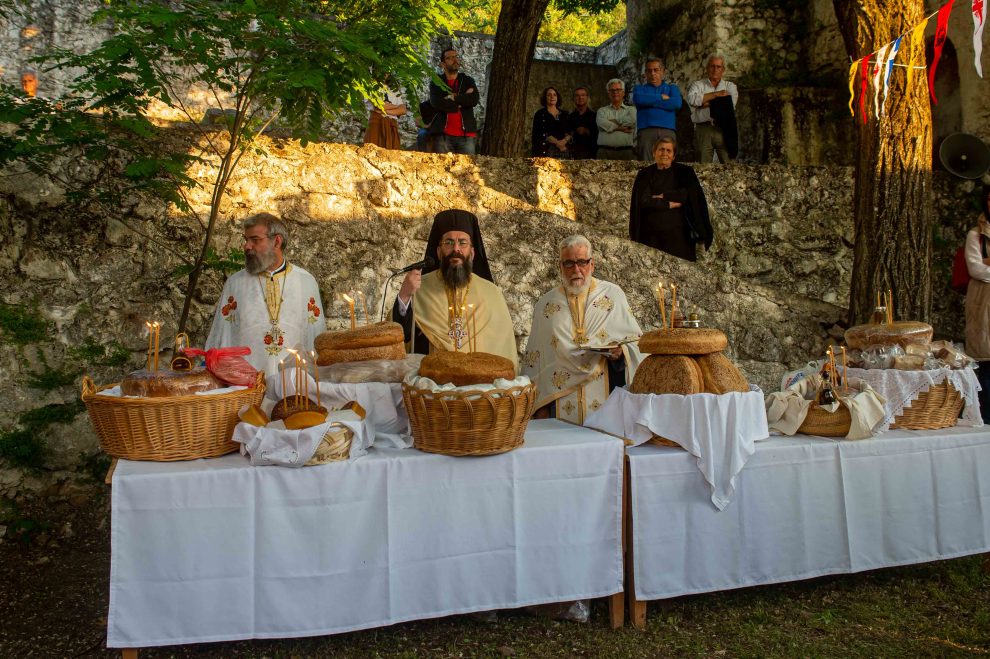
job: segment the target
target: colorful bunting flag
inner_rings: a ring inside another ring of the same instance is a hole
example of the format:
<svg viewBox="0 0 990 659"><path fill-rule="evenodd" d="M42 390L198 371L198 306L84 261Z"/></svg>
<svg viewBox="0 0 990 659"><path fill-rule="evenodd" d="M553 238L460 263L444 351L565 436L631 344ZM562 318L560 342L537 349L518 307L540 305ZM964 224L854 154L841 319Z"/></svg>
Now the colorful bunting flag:
<svg viewBox="0 0 990 659"><path fill-rule="evenodd" d="M934 90L934 80L937 67L946 38L948 21L951 10L954 0L950 0L939 9L937 17L937 25L934 43L934 52L932 61L929 67L928 76L929 90L933 102L937 105L937 101Z"/></svg>
<svg viewBox="0 0 990 659"><path fill-rule="evenodd" d="M986 9L984 0L972 0L972 10L974 25L974 31L973 38L975 57L975 67L978 74L981 78L983 77L981 60L982 50L982 37L986 15Z"/></svg>
<svg viewBox="0 0 990 659"><path fill-rule="evenodd" d="M883 100L881 106L881 116L885 111L885 106L888 95L889 87L889 81L896 57L901 46L902 37L898 37L891 46L886 58L884 66L885 71L883 85Z"/></svg>
<svg viewBox="0 0 990 659"><path fill-rule="evenodd" d="M849 102L849 107L852 117L855 118L856 114L854 109L855 91L855 83L860 62L857 60L851 63L849 75L849 91L850 95Z"/></svg>
<svg viewBox="0 0 990 659"><path fill-rule="evenodd" d="M874 99L875 117L879 120L881 116L880 95L882 84L882 75L885 68L886 56L891 44L886 44L876 52L876 58L872 73L872 81L874 92Z"/></svg>
<svg viewBox="0 0 990 659"><path fill-rule="evenodd" d="M868 72L870 55L865 55L860 62L861 87L859 104L863 123L864 124L868 123L868 119L866 107L866 99L868 88L869 73Z"/></svg>
<svg viewBox="0 0 990 659"><path fill-rule="evenodd" d="M923 44L925 30L929 19L927 17L914 28L911 33L909 56L906 87L905 89L906 93L910 93L915 67L924 64L925 58L925 54Z"/></svg>

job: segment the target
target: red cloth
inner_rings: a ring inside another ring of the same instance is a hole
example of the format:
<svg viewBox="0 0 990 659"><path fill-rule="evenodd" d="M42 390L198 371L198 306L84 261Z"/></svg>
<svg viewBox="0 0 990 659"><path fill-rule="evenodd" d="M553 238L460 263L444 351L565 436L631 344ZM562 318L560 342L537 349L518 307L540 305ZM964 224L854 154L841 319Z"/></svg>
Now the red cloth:
<svg viewBox="0 0 990 659"><path fill-rule="evenodd" d="M934 81L936 70L947 35L947 25L952 6L954 0L950 0L938 10L937 25L934 41L934 49L932 61L928 73L929 90L933 102L937 105L937 101L934 90Z"/></svg>
<svg viewBox="0 0 990 659"><path fill-rule="evenodd" d="M205 351L193 348L186 348L185 354L195 356L205 356L207 370L226 384L253 387L257 376L257 370L244 359L243 355L250 354L251 348L244 346L237 347L216 348Z"/></svg>

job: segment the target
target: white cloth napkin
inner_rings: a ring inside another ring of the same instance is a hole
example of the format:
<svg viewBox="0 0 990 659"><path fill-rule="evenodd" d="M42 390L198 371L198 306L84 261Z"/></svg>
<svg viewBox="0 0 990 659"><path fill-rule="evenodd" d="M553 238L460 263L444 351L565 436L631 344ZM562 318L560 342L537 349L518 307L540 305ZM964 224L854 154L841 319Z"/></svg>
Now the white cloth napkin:
<svg viewBox="0 0 990 659"><path fill-rule="evenodd" d="M615 389L602 407L587 418L584 425L629 439L637 446L657 435L676 442L697 459L697 466L712 489L711 501L720 511L728 505L734 493L736 477L755 450L755 441L767 438L769 434L762 391L751 384L751 391L746 393L678 395L674 394L632 394L624 387Z"/></svg>
<svg viewBox="0 0 990 659"><path fill-rule="evenodd" d="M822 378L817 374L812 374L807 377L792 384L782 391L771 393L766 399L766 410L770 429L788 435L795 435L806 418ZM874 427L884 418L884 398L876 392L864 380L849 376L850 394L844 394L840 387L839 396L850 412L851 422L846 438L853 440L863 439L872 436ZM833 413L839 408L838 402L824 408Z"/></svg>
<svg viewBox="0 0 990 659"><path fill-rule="evenodd" d="M236 424L232 439L241 445L241 453L249 456L252 465L279 465L293 467L302 467L313 457L325 433L334 426L345 426L354 433L350 448L349 461L366 455L368 449L374 442L374 429L367 419L359 419L352 410L342 410L330 413L327 422L301 430L287 430L280 420L263 427L256 426L243 422Z"/></svg>

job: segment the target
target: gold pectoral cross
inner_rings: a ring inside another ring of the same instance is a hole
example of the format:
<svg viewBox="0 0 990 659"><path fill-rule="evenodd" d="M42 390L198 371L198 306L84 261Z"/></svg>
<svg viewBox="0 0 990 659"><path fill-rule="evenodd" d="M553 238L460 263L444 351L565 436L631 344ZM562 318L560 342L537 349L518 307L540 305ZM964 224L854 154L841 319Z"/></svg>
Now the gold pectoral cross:
<svg viewBox="0 0 990 659"><path fill-rule="evenodd" d="M456 350L459 350L465 343L468 335L464 326L464 319L460 316L456 316L451 324L448 335Z"/></svg>

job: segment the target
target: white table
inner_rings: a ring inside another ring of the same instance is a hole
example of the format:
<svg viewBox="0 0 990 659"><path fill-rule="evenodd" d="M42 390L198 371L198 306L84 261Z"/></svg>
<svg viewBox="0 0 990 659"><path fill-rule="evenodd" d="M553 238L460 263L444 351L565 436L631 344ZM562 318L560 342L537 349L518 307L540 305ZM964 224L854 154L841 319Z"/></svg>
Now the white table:
<svg viewBox="0 0 990 659"><path fill-rule="evenodd" d="M523 447L506 454L480 458L450 458L412 450L374 449L357 461L299 468L251 467L241 455L177 463L119 461L112 480L112 548L107 647L129 648L254 638L284 638L338 633L445 615L616 595L621 616L623 441L597 432L552 420L530 422Z"/></svg>
<svg viewBox="0 0 990 659"><path fill-rule="evenodd" d="M631 582L627 587L633 625L644 625L647 600L931 561L990 551L990 429L956 428L934 431L892 431L871 439L852 441L804 437L776 437L761 441L739 477L734 500L721 512L711 506L708 488L689 453L675 449L648 445L628 449L631 496Z"/></svg>

